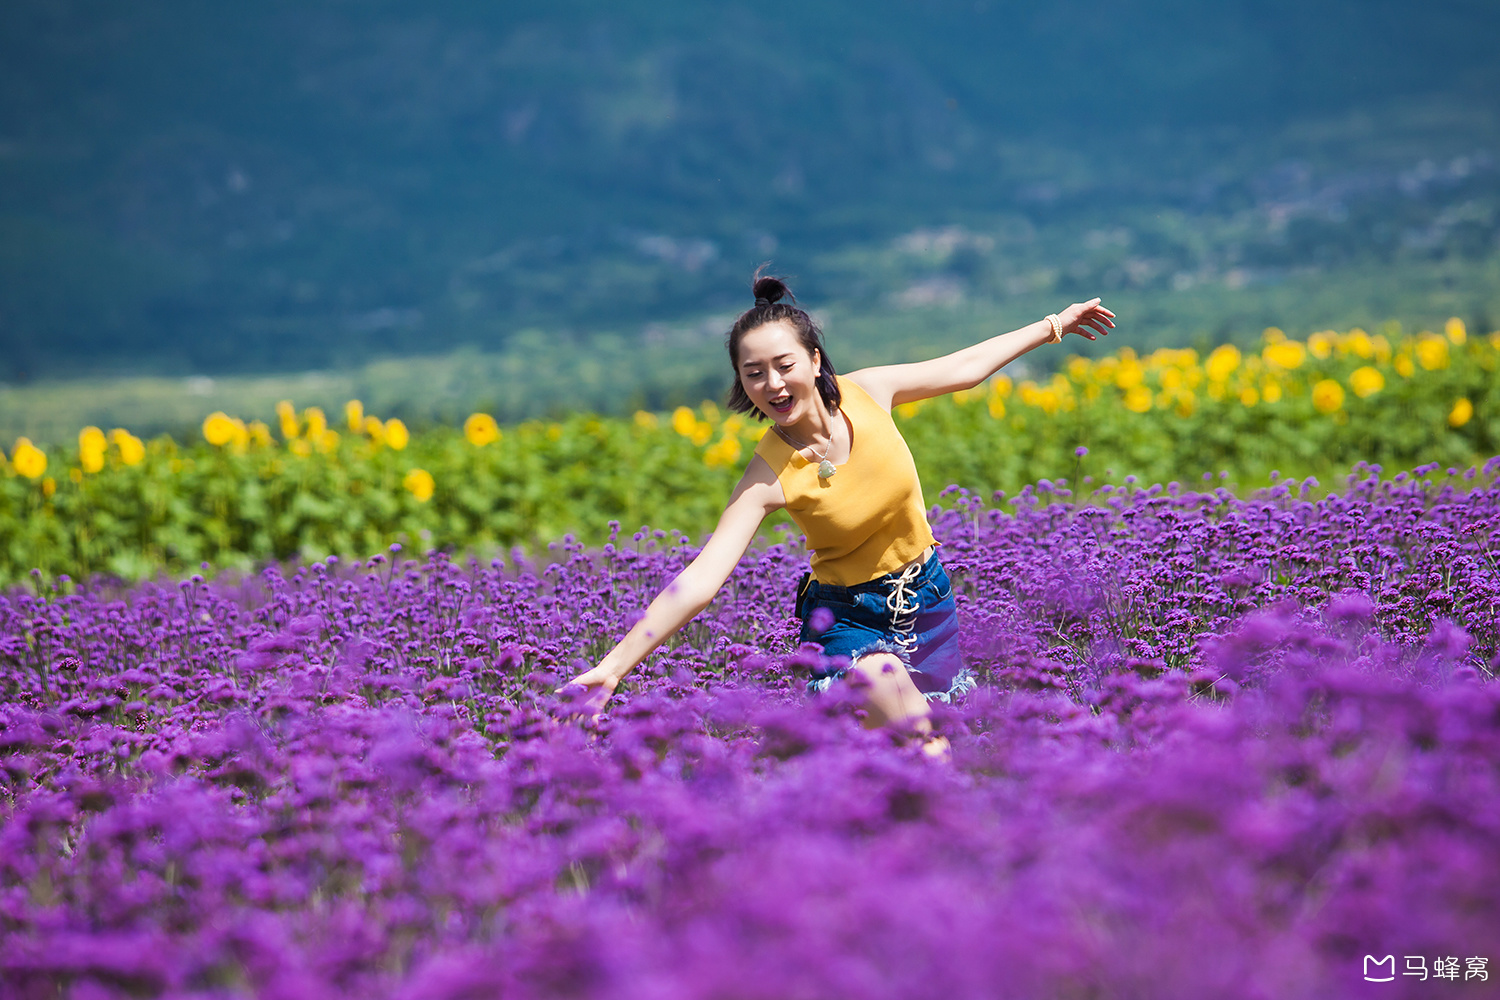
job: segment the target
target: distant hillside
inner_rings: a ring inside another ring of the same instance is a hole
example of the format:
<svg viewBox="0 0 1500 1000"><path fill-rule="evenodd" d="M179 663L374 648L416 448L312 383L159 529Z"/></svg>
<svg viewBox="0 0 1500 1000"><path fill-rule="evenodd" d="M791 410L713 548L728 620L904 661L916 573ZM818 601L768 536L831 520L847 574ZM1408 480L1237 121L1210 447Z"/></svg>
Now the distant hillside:
<svg viewBox="0 0 1500 1000"><path fill-rule="evenodd" d="M1324 2L1145 0L1141 3L847 0L745 5L615 2L508 3L275 0L259 4L12 0L0 6L0 382L98 372L228 373L353 366L383 355L503 348L520 329L626 331L734 308L753 265L775 257L813 301L919 306L1085 287L1169 292L1206 281L1247 282L1313 268L1496 253L1496 8L1478 0Z"/></svg>

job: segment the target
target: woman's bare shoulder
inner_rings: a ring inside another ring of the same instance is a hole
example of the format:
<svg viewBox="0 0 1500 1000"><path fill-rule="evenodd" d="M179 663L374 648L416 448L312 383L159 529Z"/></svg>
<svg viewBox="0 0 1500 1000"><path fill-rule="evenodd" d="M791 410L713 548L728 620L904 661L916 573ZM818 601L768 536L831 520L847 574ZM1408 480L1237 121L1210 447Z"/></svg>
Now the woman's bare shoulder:
<svg viewBox="0 0 1500 1000"><path fill-rule="evenodd" d="M882 368L866 368L842 375L838 377L852 383L865 393L873 401L889 413L891 406L891 396L889 388L881 378Z"/></svg>
<svg viewBox="0 0 1500 1000"><path fill-rule="evenodd" d="M750 501L763 507L768 513L786 507L786 501L784 492L777 475L768 462L758 453L753 453L747 466L729 501L731 505L744 497L748 497Z"/></svg>

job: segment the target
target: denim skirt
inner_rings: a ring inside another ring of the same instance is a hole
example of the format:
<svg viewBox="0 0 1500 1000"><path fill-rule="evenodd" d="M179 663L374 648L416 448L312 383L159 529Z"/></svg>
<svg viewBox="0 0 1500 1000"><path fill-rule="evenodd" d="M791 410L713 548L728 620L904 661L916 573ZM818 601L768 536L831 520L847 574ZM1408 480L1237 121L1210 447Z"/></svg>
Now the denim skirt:
<svg viewBox="0 0 1500 1000"><path fill-rule="evenodd" d="M930 700L949 701L976 686L971 673L965 667L960 656L956 608L951 583L935 552L925 561L861 584L845 587L821 583L807 573L799 586L795 612L802 623L798 641L821 644L825 656L839 660L815 672L807 687L809 693L821 693L846 674L853 661L872 653L892 653L902 660L917 688ZM829 625L820 631L814 627L831 621ZM816 615L820 607L829 613Z"/></svg>

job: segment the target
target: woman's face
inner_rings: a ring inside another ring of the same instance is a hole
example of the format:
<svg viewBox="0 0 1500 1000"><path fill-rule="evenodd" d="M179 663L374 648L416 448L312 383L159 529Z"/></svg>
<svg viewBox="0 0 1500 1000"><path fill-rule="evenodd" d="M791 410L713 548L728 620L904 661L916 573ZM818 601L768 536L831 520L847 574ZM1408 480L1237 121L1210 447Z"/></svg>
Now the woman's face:
<svg viewBox="0 0 1500 1000"><path fill-rule="evenodd" d="M740 338L738 375L743 389L750 401L769 418L783 426L796 424L823 404L815 383L820 359L815 352L810 356L791 325L784 321L774 321L748 331Z"/></svg>

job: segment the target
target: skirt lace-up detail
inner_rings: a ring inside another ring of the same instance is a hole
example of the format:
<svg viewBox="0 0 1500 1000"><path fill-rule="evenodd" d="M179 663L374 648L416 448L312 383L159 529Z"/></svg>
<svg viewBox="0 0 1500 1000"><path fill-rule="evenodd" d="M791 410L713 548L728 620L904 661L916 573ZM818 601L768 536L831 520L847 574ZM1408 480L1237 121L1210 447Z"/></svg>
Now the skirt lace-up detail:
<svg viewBox="0 0 1500 1000"><path fill-rule="evenodd" d="M950 581L933 552L924 560L917 560L883 577L848 587L825 584L809 577L799 589L796 611L803 623L798 642L817 642L828 657L848 657L849 664L873 653L889 653L902 661L925 698L947 702L977 686L971 673L963 664L959 644L956 610ZM848 670L831 665L817 669L808 684L810 694L824 691ZM833 612L833 621L820 632L811 627L812 612L822 606Z"/></svg>
<svg viewBox="0 0 1500 1000"><path fill-rule="evenodd" d="M916 620L920 607L916 599L916 591L912 584L925 567L921 561L914 561L892 580L892 590L886 597L886 606L891 615L891 630L893 640L909 653L917 640L915 632Z"/></svg>

